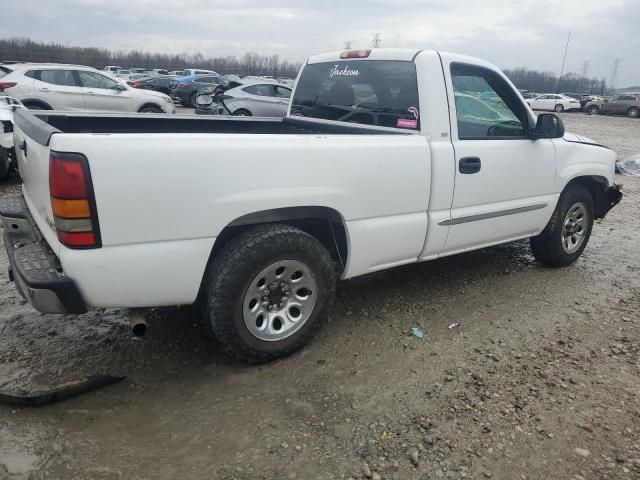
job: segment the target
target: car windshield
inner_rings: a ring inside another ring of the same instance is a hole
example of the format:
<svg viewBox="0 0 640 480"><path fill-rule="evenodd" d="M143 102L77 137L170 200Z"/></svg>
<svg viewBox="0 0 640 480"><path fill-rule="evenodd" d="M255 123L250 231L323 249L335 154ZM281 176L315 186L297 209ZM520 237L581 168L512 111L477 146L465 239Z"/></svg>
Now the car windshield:
<svg viewBox="0 0 640 480"><path fill-rule="evenodd" d="M359 60L357 61L340 61L307 65L303 71L292 104L291 115L302 116L330 120L397 128L419 129L419 106L416 71L414 62L400 61Z"/></svg>

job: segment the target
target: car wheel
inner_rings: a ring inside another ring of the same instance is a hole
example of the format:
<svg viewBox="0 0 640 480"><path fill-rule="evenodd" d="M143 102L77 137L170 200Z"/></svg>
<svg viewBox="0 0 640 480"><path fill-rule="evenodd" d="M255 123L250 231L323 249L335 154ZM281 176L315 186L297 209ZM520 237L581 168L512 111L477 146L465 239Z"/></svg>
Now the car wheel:
<svg viewBox="0 0 640 480"><path fill-rule="evenodd" d="M587 113L590 115L595 115L599 114L599 108L596 106L591 106L587 108Z"/></svg>
<svg viewBox="0 0 640 480"><path fill-rule="evenodd" d="M189 106L196 108L198 107L196 100L197 96L197 92L193 92L189 97Z"/></svg>
<svg viewBox="0 0 640 480"><path fill-rule="evenodd" d="M11 164L10 159L8 155L8 151L0 146L0 181L8 179L10 175L11 169Z"/></svg>
<svg viewBox="0 0 640 480"><path fill-rule="evenodd" d="M251 112L245 109L238 109L232 114L235 116L252 116Z"/></svg>
<svg viewBox="0 0 640 480"><path fill-rule="evenodd" d="M164 112L161 108L157 106L148 105L143 107L137 112L140 113L164 113Z"/></svg>
<svg viewBox="0 0 640 480"><path fill-rule="evenodd" d="M530 242L532 253L537 260L546 265L554 267L563 267L571 264L581 255L589 240L594 220L593 196L585 187L576 184L568 186L560 197L555 210L549 222L541 234L531 238Z"/></svg>
<svg viewBox="0 0 640 480"><path fill-rule="evenodd" d="M234 238L217 253L205 276L203 301L207 326L224 352L235 359L251 363L263 363L289 355L307 344L318 331L327 318L329 309L334 299L336 278L334 262L325 247L314 237L292 226L281 224L269 224L252 228Z"/></svg>
<svg viewBox="0 0 640 480"><path fill-rule="evenodd" d="M556 104L554 108L555 112L560 113L564 111L564 106L561 104Z"/></svg>
<svg viewBox="0 0 640 480"><path fill-rule="evenodd" d="M640 108L636 107L632 107L628 109L627 113L628 117L633 118L640 118Z"/></svg>

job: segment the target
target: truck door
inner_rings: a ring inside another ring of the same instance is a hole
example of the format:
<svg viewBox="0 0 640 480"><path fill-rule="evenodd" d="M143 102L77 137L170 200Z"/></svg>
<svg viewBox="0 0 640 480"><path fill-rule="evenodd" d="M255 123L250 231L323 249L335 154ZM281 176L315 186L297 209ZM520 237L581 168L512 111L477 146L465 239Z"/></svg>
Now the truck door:
<svg viewBox="0 0 640 480"><path fill-rule="evenodd" d="M444 73L448 88L453 145L455 153L455 183L450 220L445 220L451 227L442 253L448 254L530 236L543 228L555 207L557 196L552 193L556 171L556 157L554 147L550 139L531 140L527 133L535 119L507 79L490 65L468 64L466 57L442 54ZM494 91L502 102L483 102L478 92Z"/></svg>

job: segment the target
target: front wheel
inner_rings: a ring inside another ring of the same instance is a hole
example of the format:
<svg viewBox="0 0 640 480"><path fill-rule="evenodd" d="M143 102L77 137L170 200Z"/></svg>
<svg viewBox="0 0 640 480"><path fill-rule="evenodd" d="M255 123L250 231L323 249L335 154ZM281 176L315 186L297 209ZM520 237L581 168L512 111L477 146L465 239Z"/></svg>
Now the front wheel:
<svg viewBox="0 0 640 480"><path fill-rule="evenodd" d="M628 109L627 113L628 117L633 118L640 118L640 108L636 107L632 107Z"/></svg>
<svg viewBox="0 0 640 480"><path fill-rule="evenodd" d="M335 294L335 266L330 254L316 238L296 228L281 223L254 227L237 236L221 249L207 271L204 286L204 303L207 326L225 353L236 359L251 363L263 363L289 355L306 345L325 322Z"/></svg>
<svg viewBox="0 0 640 480"><path fill-rule="evenodd" d="M557 104L554 109L556 113L557 112L560 113L564 111L564 106L561 104Z"/></svg>
<svg viewBox="0 0 640 480"><path fill-rule="evenodd" d="M599 114L599 108L596 106L592 106L587 109L587 113L590 115L595 115Z"/></svg>
<svg viewBox="0 0 640 480"><path fill-rule="evenodd" d="M591 234L594 220L593 198L590 192L584 187L580 185L570 185L561 195L555 210L548 224L541 234L531 238L530 243L533 255L537 260L546 265L556 267L568 266L580 256L586 247Z"/></svg>
<svg viewBox="0 0 640 480"><path fill-rule="evenodd" d="M7 149L0 147L0 181L8 179L10 175L11 171L11 164Z"/></svg>
<svg viewBox="0 0 640 480"><path fill-rule="evenodd" d="M251 112L245 109L238 109L232 114L235 116L252 116Z"/></svg>

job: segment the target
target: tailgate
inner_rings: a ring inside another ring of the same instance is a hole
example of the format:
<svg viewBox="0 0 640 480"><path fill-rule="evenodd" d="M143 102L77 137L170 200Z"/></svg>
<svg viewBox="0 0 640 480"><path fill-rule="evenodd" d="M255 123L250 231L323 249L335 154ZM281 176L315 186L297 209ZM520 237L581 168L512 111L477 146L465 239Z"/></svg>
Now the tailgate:
<svg viewBox="0 0 640 480"><path fill-rule="evenodd" d="M23 181L23 194L30 212L38 227L49 244L57 254L60 245L57 238L51 204L49 189L49 144L52 135L61 132L26 110L20 109L14 113L14 141L19 170Z"/></svg>

